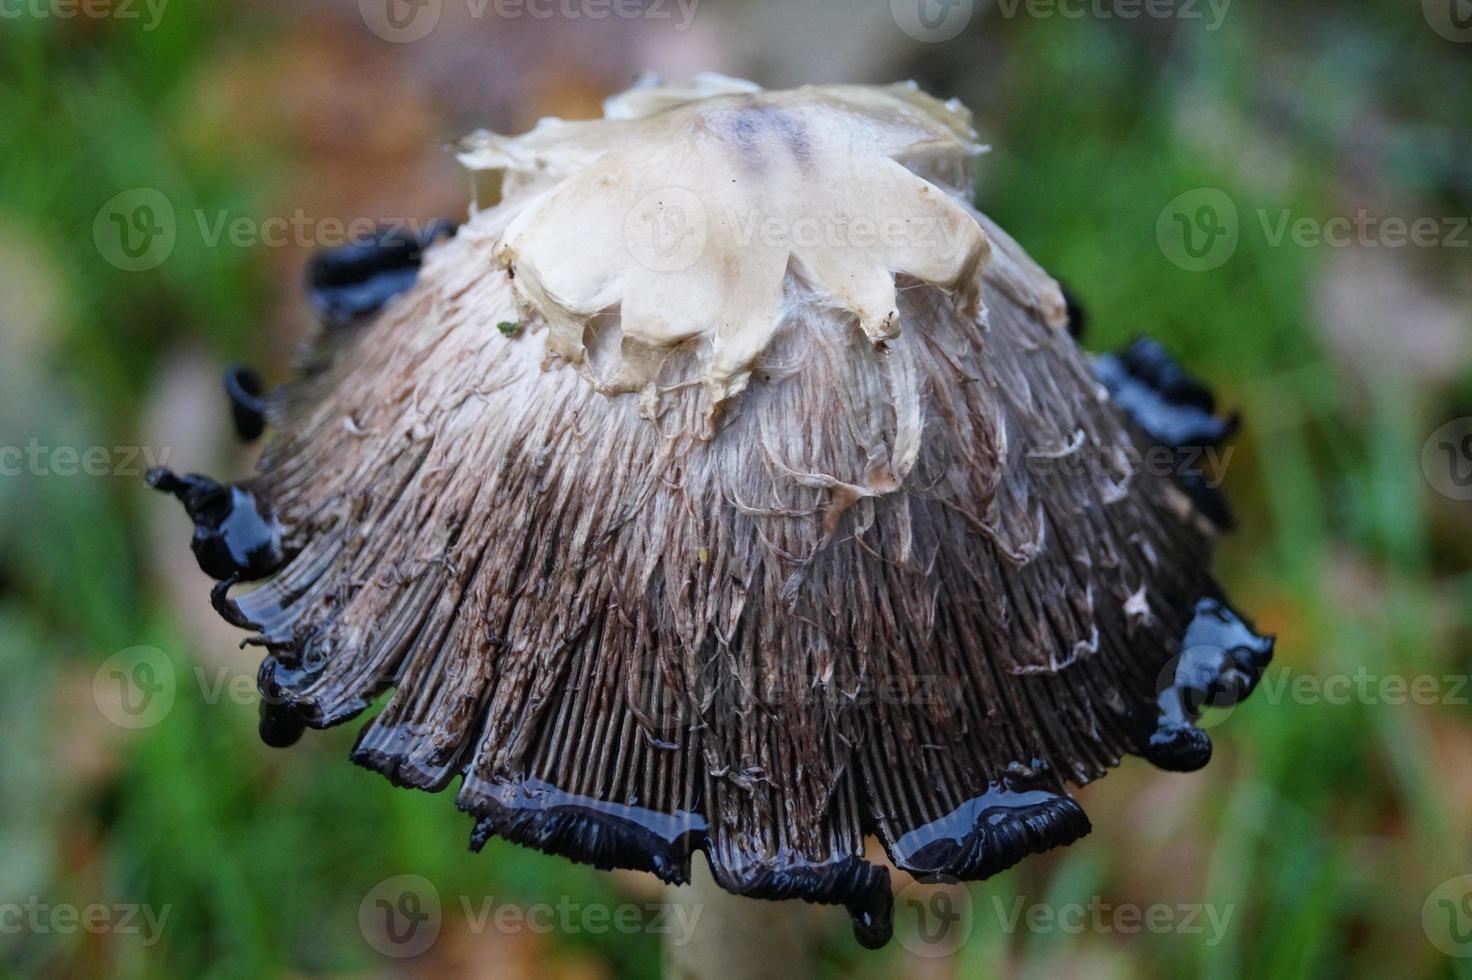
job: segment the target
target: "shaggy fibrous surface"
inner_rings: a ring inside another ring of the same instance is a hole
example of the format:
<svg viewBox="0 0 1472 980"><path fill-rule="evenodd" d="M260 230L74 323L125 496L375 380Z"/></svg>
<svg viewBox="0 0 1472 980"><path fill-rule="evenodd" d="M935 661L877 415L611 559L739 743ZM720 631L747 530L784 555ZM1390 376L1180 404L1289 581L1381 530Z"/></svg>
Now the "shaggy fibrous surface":
<svg viewBox="0 0 1472 980"><path fill-rule="evenodd" d="M1203 699L1230 682L1249 690L1269 651L1217 602L1207 566L1214 528L1172 478L1139 463L1151 440L1118 406L1069 332L1059 287L969 202L969 163L976 150L964 112L903 87L766 93L719 79L687 90L645 89L613 104L611 122L548 125L519 140L479 136L467 162L504 172L505 197L426 252L417 283L364 326L335 329L308 361L308 374L269 399L276 434L248 488L281 527L286 564L271 580L220 605L261 632L267 724L276 730L342 724L393 691L359 738L353 759L403 785L437 792L455 784L478 846L493 834L604 868L639 868L682 883L694 850L704 850L719 884L736 893L847 904L867 944L888 938L889 874L864 860L864 836L877 834L895 865L923 876L979 879L1090 829L1064 785L1090 782L1132 752L1174 769L1203 765L1211 745L1192 724ZM1193 624L1216 648L1173 668ZM900 237L848 241L864 216ZM797 241L801 216L843 234ZM767 222L754 243L739 232L748 217Z"/></svg>

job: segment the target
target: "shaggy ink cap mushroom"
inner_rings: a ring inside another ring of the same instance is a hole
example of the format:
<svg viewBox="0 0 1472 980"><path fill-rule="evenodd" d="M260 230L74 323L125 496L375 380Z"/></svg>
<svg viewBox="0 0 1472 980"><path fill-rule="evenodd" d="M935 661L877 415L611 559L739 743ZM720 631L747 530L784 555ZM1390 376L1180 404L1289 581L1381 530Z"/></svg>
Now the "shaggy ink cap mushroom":
<svg viewBox="0 0 1472 980"><path fill-rule="evenodd" d="M1178 771L1205 764L1211 743L1194 723L1213 698L1250 691L1272 651L1226 603L1207 569L1218 522L1183 481L1135 464L1143 448L1230 435L1208 395L1153 346L1091 361L1069 333L1082 317L1052 279L970 201L977 144L967 111L905 85L812 87L778 93L714 75L681 87L644 86L611 100L602 121L545 121L525 136L472 135L460 158L501 190L444 241L387 241L321 259L311 285L327 327L297 381L260 398L275 434L246 486L162 475L154 483L185 501L218 608L264 647L262 735L274 745L354 718L392 691L361 732L351 757L401 786L456 793L477 849L494 835L602 868L635 868L681 884L700 850L722 888L752 897L845 905L864 945L883 945L892 930L889 871L865 859L865 837L877 836L894 865L924 879L980 879L1088 833L1089 821L1065 788L1097 779L1131 753ZM263 552L240 526L274 529Z"/></svg>

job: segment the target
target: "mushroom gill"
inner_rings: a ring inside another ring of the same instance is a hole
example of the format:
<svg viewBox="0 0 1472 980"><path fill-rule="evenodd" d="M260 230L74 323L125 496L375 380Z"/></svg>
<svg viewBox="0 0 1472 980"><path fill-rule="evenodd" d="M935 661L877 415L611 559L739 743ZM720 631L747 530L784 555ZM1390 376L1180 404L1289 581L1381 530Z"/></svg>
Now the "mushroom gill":
<svg viewBox="0 0 1472 980"><path fill-rule="evenodd" d="M338 257L312 283L321 308L337 310L294 383L259 397L275 433L252 480L235 487L159 472L151 480L187 502L217 608L261 644L262 736L273 745L350 720L393 691L359 736L352 759L405 787L456 791L478 847L495 835L603 868L637 868L682 883L700 849L721 886L740 895L845 904L868 946L889 938L889 873L863 859L865 835L877 835L896 866L924 877L978 879L1089 832L1089 821L1064 787L1096 779L1130 753L1177 771L1205 765L1211 742L1193 723L1210 697L1250 691L1272 651L1222 600L1207 568L1216 523L1207 493L1138 463L1152 445L1229 436L1207 395L1153 347L1092 363L1069 334L1069 307L1056 283L969 201L976 144L966 111L904 86L807 88L780 93L709 75L684 88L645 87L611 100L605 121L544 123L524 137L472 136L461 159L498 177L503 197L439 242L394 240ZM1177 410L1200 423L1168 425Z"/></svg>

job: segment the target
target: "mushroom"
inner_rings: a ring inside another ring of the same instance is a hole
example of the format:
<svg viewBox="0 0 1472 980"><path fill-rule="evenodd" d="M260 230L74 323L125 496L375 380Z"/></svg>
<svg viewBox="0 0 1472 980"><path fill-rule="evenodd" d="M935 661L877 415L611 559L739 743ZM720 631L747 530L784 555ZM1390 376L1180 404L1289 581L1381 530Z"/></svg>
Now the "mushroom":
<svg viewBox="0 0 1472 980"><path fill-rule="evenodd" d="M879 947L892 932L889 871L864 859L866 835L877 836L895 866L925 879L981 879L1089 832L1089 820L1068 793L1135 753L1174 771L1205 765L1211 742L1193 723L1212 698L1250 692L1272 652L1220 595L1207 564L1222 518L1206 491L1139 463L1145 448L1230 435L1205 391L1148 342L1094 363L1074 343L1070 301L1019 245L970 203L977 144L967 110L906 85L810 87L775 93L716 75L679 87L645 85L611 100L601 121L545 121L517 138L479 132L465 141L460 160L498 185L502 200L409 244L394 237L319 261L311 287L328 324L296 381L267 394L245 374L230 381L245 435L257 408L276 430L253 479L236 487L159 471L150 480L188 506L217 608L261 646L262 737L275 746L354 718L391 688L386 705L361 731L351 758L405 788L456 790L477 850L493 835L602 868L639 869L680 884L702 850L719 886L738 895L846 905L861 943Z"/></svg>

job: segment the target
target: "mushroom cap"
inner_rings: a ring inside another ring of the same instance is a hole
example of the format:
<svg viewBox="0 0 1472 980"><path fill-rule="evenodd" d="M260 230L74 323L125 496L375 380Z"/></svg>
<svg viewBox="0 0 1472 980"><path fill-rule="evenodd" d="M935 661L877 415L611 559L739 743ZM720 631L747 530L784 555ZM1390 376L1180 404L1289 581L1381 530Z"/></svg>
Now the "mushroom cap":
<svg viewBox="0 0 1472 980"><path fill-rule="evenodd" d="M354 747L353 760L405 786L440 792L460 778L456 802L475 818L474 844L496 835L604 868L636 868L682 883L698 848L723 887L740 894L846 904L867 945L889 937L889 874L865 860L864 837L876 834L895 865L922 877L978 879L1086 833L1090 824L1064 787L1094 780L1132 752L1177 770L1203 765L1211 744L1192 724L1206 697L1251 687L1271 651L1221 600L1207 568L1215 528L1180 484L1139 460L1153 439L1123 411L1072 338L1059 286L968 200L976 142L965 111L906 86L807 88L781 93L710 75L682 88L646 86L610 101L606 120L543 124L520 138L477 134L463 149L467 166L501 172L503 197L425 253L417 283L362 326L329 330L303 378L266 398L276 433L248 487L283 530L284 565L262 586L216 603L268 650L260 677L271 737L344 723L393 689ZM704 212L699 247L683 251L668 202ZM839 237L799 238L809 219L840 229ZM900 231L857 241L859 222ZM744 220L772 229L744 240Z"/></svg>
<svg viewBox="0 0 1472 980"><path fill-rule="evenodd" d="M595 376L603 390L648 392L685 380L666 369L676 348L694 355L713 410L745 388L752 368L774 341L788 273L795 271L828 304L853 316L869 340L880 345L898 335L897 274L943 287L975 311L979 269L989 247L982 228L944 188L946 179L968 186L969 160L979 151L965 110L933 100L913 86L828 86L769 93L715 75L685 89L641 88L611 101L609 119L579 123L546 121L524 136L509 138L482 133L469 139L459 159L471 168L512 174L508 199L518 201L495 255L509 273L521 312L547 323L546 351L574 363L585 360L592 320L617 309L616 339Z"/></svg>

